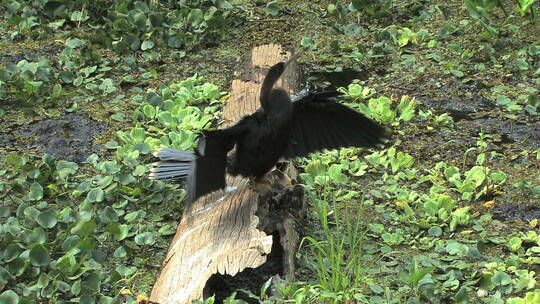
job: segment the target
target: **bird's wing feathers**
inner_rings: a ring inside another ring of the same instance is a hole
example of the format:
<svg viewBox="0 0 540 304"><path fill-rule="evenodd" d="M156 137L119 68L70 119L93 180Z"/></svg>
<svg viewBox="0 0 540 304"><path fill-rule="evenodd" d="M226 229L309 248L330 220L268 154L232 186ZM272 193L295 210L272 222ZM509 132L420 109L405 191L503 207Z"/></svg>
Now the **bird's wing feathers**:
<svg viewBox="0 0 540 304"><path fill-rule="evenodd" d="M323 93L314 93L308 94L299 100L293 103L293 114L289 144L283 156L289 158L304 156L310 153L325 149L329 150L344 147L373 147L381 143L386 136L386 130L375 122L352 109L333 100L339 93L335 92L327 92Z"/></svg>
<svg viewBox="0 0 540 304"><path fill-rule="evenodd" d="M227 160L227 153L233 148L236 141L234 133L219 132L222 130L216 130L214 131L205 131L199 139L197 150L200 156L196 159L194 173L188 177L188 201L194 201L198 198L213 191L221 189L225 187L225 175Z"/></svg>
<svg viewBox="0 0 540 304"><path fill-rule="evenodd" d="M196 151L183 151L170 148L164 148L153 154L160 158L161 162L156 162L151 170L150 177L155 179L187 177L187 190L188 194L187 201L192 202L204 195L213 191L221 189L225 187L225 173L227 158L227 154L234 146L238 138L245 130L245 125L239 124L232 127L224 129L209 131L203 131L198 140Z"/></svg>

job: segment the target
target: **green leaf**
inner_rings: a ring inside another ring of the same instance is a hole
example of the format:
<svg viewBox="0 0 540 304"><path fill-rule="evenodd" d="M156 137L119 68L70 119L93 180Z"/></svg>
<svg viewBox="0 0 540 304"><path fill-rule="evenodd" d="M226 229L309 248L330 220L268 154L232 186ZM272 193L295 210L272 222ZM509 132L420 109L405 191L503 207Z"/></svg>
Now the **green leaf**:
<svg viewBox="0 0 540 304"><path fill-rule="evenodd" d="M119 246L114 252L114 257L119 258L126 257L127 255L127 251L125 247L123 246Z"/></svg>
<svg viewBox="0 0 540 304"><path fill-rule="evenodd" d="M3 257L2 260L6 262L10 262L15 259L19 257L22 251L23 253L24 248L22 245L15 243L11 243L13 244L9 244L3 253Z"/></svg>
<svg viewBox="0 0 540 304"><path fill-rule="evenodd" d="M516 252L517 251L521 248L522 242L521 238L515 237L513 238L512 238L507 242L507 246L512 252Z"/></svg>
<svg viewBox="0 0 540 304"><path fill-rule="evenodd" d="M139 50L141 43L140 39L137 36L130 34L125 37L125 41L129 46L131 50L135 51Z"/></svg>
<svg viewBox="0 0 540 304"><path fill-rule="evenodd" d="M268 15L274 16L278 16L280 12L280 8L282 1L283 0L275 0L267 3L265 10L265 13Z"/></svg>
<svg viewBox="0 0 540 304"><path fill-rule="evenodd" d="M110 222L104 229L105 231L110 233L114 235L116 240L120 241L124 239L129 235L129 231L132 226L130 225L121 225L116 222Z"/></svg>
<svg viewBox="0 0 540 304"><path fill-rule="evenodd" d="M19 302L19 296L12 290L7 290L0 294L0 303L3 304L18 304Z"/></svg>
<svg viewBox="0 0 540 304"><path fill-rule="evenodd" d="M83 283L83 286L95 292L99 291L99 290L101 286L101 279L98 273L90 273L86 278Z"/></svg>
<svg viewBox="0 0 540 304"><path fill-rule="evenodd" d="M72 228L70 232L73 234L76 234L82 237L86 236L94 232L97 226L95 222L91 220L86 221L78 222L76 226Z"/></svg>
<svg viewBox="0 0 540 304"><path fill-rule="evenodd" d="M101 222L107 224L112 222L116 222L118 220L118 216L116 212L112 207L108 206L100 213L99 217Z"/></svg>
<svg viewBox="0 0 540 304"><path fill-rule="evenodd" d="M75 235L70 235L63 241L62 246L62 250L66 251L66 252L78 246L79 242L81 241L81 238L79 236Z"/></svg>
<svg viewBox="0 0 540 304"><path fill-rule="evenodd" d="M140 143L135 144L133 148L138 151L142 154L147 154L151 152L151 148L150 145L144 142Z"/></svg>
<svg viewBox="0 0 540 304"><path fill-rule="evenodd" d="M88 192L87 196L87 200L90 202L99 202L103 201L104 197L104 191L100 188L99 188L95 187L97 188L93 188Z"/></svg>
<svg viewBox="0 0 540 304"><path fill-rule="evenodd" d="M451 255L453 255L466 256L469 247L464 244L459 243L455 241L449 241L446 247L446 251Z"/></svg>
<svg viewBox="0 0 540 304"><path fill-rule="evenodd" d="M46 266L48 265L50 260L50 256L48 251L44 246L40 244L35 244L31 249L29 254L30 262L35 266Z"/></svg>
<svg viewBox="0 0 540 304"><path fill-rule="evenodd" d="M117 143L119 142L114 141L110 141L106 143L105 146L108 149L116 149L120 147L121 146Z"/></svg>
<svg viewBox="0 0 540 304"><path fill-rule="evenodd" d="M419 281L426 275L431 272L436 268L434 267L428 267L430 268L425 268L416 272L412 274L411 279L413 286L417 286Z"/></svg>
<svg viewBox="0 0 540 304"><path fill-rule="evenodd" d="M312 37L303 37L301 40L300 45L309 50L314 50L317 48L315 42Z"/></svg>
<svg viewBox="0 0 540 304"><path fill-rule="evenodd" d="M154 46L154 42L151 40L144 40L141 46L141 50L145 51L146 50L152 49Z"/></svg>
<svg viewBox="0 0 540 304"><path fill-rule="evenodd" d="M35 227L37 228L33 229L31 233L26 236L25 242L30 244L35 243L43 244L46 243L47 237L47 235L44 229L40 227Z"/></svg>
<svg viewBox="0 0 540 304"><path fill-rule="evenodd" d="M153 245L155 242L155 237L153 233L151 232L144 232L144 233L136 235L135 238L135 240L136 244L141 245Z"/></svg>
<svg viewBox="0 0 540 304"><path fill-rule="evenodd" d="M187 18L187 22L191 24L192 26L196 27L200 25L204 19L204 12L200 9L192 9L188 15Z"/></svg>
<svg viewBox="0 0 540 304"><path fill-rule="evenodd" d="M442 235L442 229L438 226L432 226L428 231L428 235L432 236L433 237L440 237L438 236Z"/></svg>
<svg viewBox="0 0 540 304"><path fill-rule="evenodd" d="M78 303L83 304L95 304L95 301L93 297L85 294L80 297Z"/></svg>
<svg viewBox="0 0 540 304"><path fill-rule="evenodd" d="M154 118L156 114L156 110L152 105L146 104L145 104L142 109L144 115L148 118L152 119Z"/></svg>
<svg viewBox="0 0 540 304"><path fill-rule="evenodd" d="M501 286L510 284L512 281L512 279L510 275L503 271L497 271L493 276L491 279L492 282L497 285Z"/></svg>
<svg viewBox="0 0 540 304"><path fill-rule="evenodd" d="M460 304L465 304L469 303L469 299L467 287L463 286L456 294L454 297L454 299L455 303Z"/></svg>
<svg viewBox="0 0 540 304"><path fill-rule="evenodd" d="M68 38L66 41L66 45L70 48L77 48L85 45L87 41L76 38Z"/></svg>
<svg viewBox="0 0 540 304"><path fill-rule="evenodd" d="M131 140L135 143L139 143L144 142L144 141L146 134L144 128L133 128L130 133Z"/></svg>
<svg viewBox="0 0 540 304"><path fill-rule="evenodd" d="M43 189L41 185L39 183L35 182L31 184L30 188L30 192L28 195L28 199L33 201L42 199L43 197Z"/></svg>
<svg viewBox="0 0 540 304"><path fill-rule="evenodd" d="M111 114L111 119L115 120L116 121L123 122L124 120L124 114L120 112L119 112L117 113L116 113L112 115Z"/></svg>
<svg viewBox="0 0 540 304"><path fill-rule="evenodd" d="M57 217L56 219L57 214L55 210L47 210L42 212L41 213L37 219L38 224L44 228L53 228L57 223Z"/></svg>
<svg viewBox="0 0 540 304"><path fill-rule="evenodd" d="M163 111L158 114L158 120L163 124L168 127L174 126L175 125L175 121L172 115L169 111Z"/></svg>

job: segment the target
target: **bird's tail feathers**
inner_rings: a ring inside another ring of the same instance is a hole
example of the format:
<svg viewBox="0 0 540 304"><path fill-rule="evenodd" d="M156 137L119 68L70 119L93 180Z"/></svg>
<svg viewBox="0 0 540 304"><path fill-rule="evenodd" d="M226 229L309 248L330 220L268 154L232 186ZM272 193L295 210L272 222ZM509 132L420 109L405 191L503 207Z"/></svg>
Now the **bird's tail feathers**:
<svg viewBox="0 0 540 304"><path fill-rule="evenodd" d="M153 179L180 178L190 176L194 171L196 155L193 151L186 151L169 148L163 148L152 154L161 159L161 161L153 163L153 167L151 168L149 177Z"/></svg>

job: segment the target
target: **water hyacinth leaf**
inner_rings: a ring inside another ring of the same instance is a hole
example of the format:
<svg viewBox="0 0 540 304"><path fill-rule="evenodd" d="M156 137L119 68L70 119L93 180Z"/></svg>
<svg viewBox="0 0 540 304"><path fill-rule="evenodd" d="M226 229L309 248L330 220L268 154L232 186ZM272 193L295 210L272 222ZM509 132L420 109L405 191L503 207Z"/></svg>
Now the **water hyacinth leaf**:
<svg viewBox="0 0 540 304"><path fill-rule="evenodd" d="M81 39L75 38L68 38L66 41L66 45L70 48L77 48L86 45L86 41Z"/></svg>
<svg viewBox="0 0 540 304"><path fill-rule="evenodd" d="M141 142L143 143L138 143L133 146L134 150L138 151L142 154L147 154L151 152L151 148L149 144L145 142Z"/></svg>
<svg viewBox="0 0 540 304"><path fill-rule="evenodd" d="M9 165L17 168L23 166L26 162L23 158L17 155L10 155L6 157L6 163Z"/></svg>
<svg viewBox="0 0 540 304"><path fill-rule="evenodd" d="M507 246L509 250L513 252L517 252L521 247L522 243L522 239L517 237L514 237L507 242Z"/></svg>
<svg viewBox="0 0 540 304"><path fill-rule="evenodd" d="M104 191L100 188L94 188L90 190L87 195L87 200L90 202L102 202L104 198Z"/></svg>
<svg viewBox="0 0 540 304"><path fill-rule="evenodd" d="M163 111L158 114L158 120L163 124L168 127L171 127L175 125L175 120L171 112L167 111Z"/></svg>
<svg viewBox="0 0 540 304"><path fill-rule="evenodd" d="M13 243L8 245L4 251L2 260L6 262L10 262L15 259L19 257L20 253L24 252L24 248L22 245Z"/></svg>
<svg viewBox="0 0 540 304"><path fill-rule="evenodd" d="M469 300L468 291L467 287L464 286L460 288L460 289L456 294L454 297L454 299L455 303L460 304L465 304L469 303Z"/></svg>
<svg viewBox="0 0 540 304"><path fill-rule="evenodd" d="M120 241L128 237L130 228L131 228L131 225L125 225L123 224L121 225L116 222L110 222L104 229L105 231L110 233L114 235L115 239L115 240Z"/></svg>
<svg viewBox="0 0 540 304"><path fill-rule="evenodd" d="M343 166L341 165L340 165L335 164L331 165L328 171L328 175L335 183L342 184L348 182L348 177L344 174L342 172Z"/></svg>
<svg viewBox="0 0 540 304"><path fill-rule="evenodd" d="M118 148L121 146L117 143L119 142L113 141L109 141L105 144L105 148L113 150Z"/></svg>
<svg viewBox="0 0 540 304"><path fill-rule="evenodd" d="M153 233L151 232L144 232L144 233L136 235L135 238L135 240L136 244L141 245L153 245L155 242L155 237Z"/></svg>
<svg viewBox="0 0 540 304"><path fill-rule="evenodd" d="M135 272L136 274L137 268L135 267L129 267L122 265L118 265L115 270L121 275L121 276L126 277L133 275Z"/></svg>
<svg viewBox="0 0 540 304"><path fill-rule="evenodd" d="M49 264L50 260L50 256L48 251L44 246L40 244L35 244L31 249L29 254L30 262L35 266L46 266Z"/></svg>
<svg viewBox="0 0 540 304"><path fill-rule="evenodd" d="M33 201L42 199L43 197L43 189L41 185L39 183L35 182L31 184L30 188L30 192L28 195L28 199Z"/></svg>
<svg viewBox="0 0 540 304"><path fill-rule="evenodd" d="M266 15L277 16L280 14L280 8L282 1L283 0L275 0L267 3L265 10Z"/></svg>
<svg viewBox="0 0 540 304"><path fill-rule="evenodd" d="M145 40L141 45L141 50L145 51L146 50L152 49L154 46L154 42L151 40Z"/></svg>
<svg viewBox="0 0 540 304"><path fill-rule="evenodd" d="M7 268L9 272L12 276L17 277L23 274L25 271L27 267L28 263L28 256L24 258L19 257L10 262L7 266Z"/></svg>
<svg viewBox="0 0 540 304"><path fill-rule="evenodd" d="M197 27L198 26L203 22L204 18L204 12L200 9L192 9L188 15L187 18L187 22L191 24L193 27Z"/></svg>
<svg viewBox="0 0 540 304"><path fill-rule="evenodd" d="M127 251L125 247L123 246L119 246L114 252L114 257L119 258L126 257L127 255Z"/></svg>
<svg viewBox="0 0 540 304"><path fill-rule="evenodd" d="M45 231L42 227L35 227L37 228L33 229L31 233L27 234L26 239L25 237L25 242L29 244L37 243L42 244L46 243L47 239L47 235Z"/></svg>
<svg viewBox="0 0 540 304"><path fill-rule="evenodd" d="M56 219L57 214L55 210L47 210L42 212L41 213L37 219L38 224L44 228L53 228L57 223L57 217Z"/></svg>
<svg viewBox="0 0 540 304"><path fill-rule="evenodd" d="M133 128L130 133L131 140L135 143L139 143L144 142L144 141L146 134L144 128Z"/></svg>
<svg viewBox="0 0 540 304"><path fill-rule="evenodd" d="M310 37L303 37L300 43L301 46L309 50L315 50L317 47L315 41Z"/></svg>
<svg viewBox="0 0 540 304"><path fill-rule="evenodd" d="M79 167L77 163L68 161L61 160L57 162L56 166L56 170L66 172L63 174L71 174L75 173L78 169Z"/></svg>
<svg viewBox="0 0 540 304"><path fill-rule="evenodd" d="M11 217L10 216L4 225L4 231L7 233L12 234L10 235L15 236L17 235L21 232L21 228L19 223L16 217Z"/></svg>
<svg viewBox="0 0 540 304"><path fill-rule="evenodd" d="M101 284L101 279L99 274L95 273L90 273L83 282L83 285L84 287L96 292L99 291Z"/></svg>
<svg viewBox="0 0 540 304"><path fill-rule="evenodd" d="M72 252L68 252L68 253L61 257L56 261L56 267L61 271L65 273L70 273L76 270L76 265L77 263L75 257L74 257Z"/></svg>
<svg viewBox="0 0 540 304"><path fill-rule="evenodd" d="M78 302L81 304L94 304L96 303L94 298L92 296L85 294L80 297Z"/></svg>
<svg viewBox="0 0 540 304"><path fill-rule="evenodd" d="M112 222L116 222L118 220L118 216L113 207L108 206L100 213L99 217L101 222L107 224Z"/></svg>
<svg viewBox="0 0 540 304"><path fill-rule="evenodd" d="M124 40L131 49L131 50L135 51L139 50L141 43L140 39L137 36L130 34L125 37L124 36Z"/></svg>
<svg viewBox="0 0 540 304"><path fill-rule="evenodd" d="M438 226L432 226L428 231L428 235L432 236L433 237L440 237L438 236L442 235L442 229Z"/></svg>
<svg viewBox="0 0 540 304"><path fill-rule="evenodd" d="M512 277L505 272L503 271L497 271L490 280L496 285L501 286L510 284L512 281Z"/></svg>
<svg viewBox="0 0 540 304"><path fill-rule="evenodd" d="M111 114L111 119L115 120L116 121L123 122L125 119L125 117L123 113L117 112L119 113L116 113L112 115Z"/></svg>
<svg viewBox="0 0 540 304"><path fill-rule="evenodd" d="M449 241L446 247L446 251L451 255L465 256L466 255L468 250L468 246L465 245L457 242L455 241Z"/></svg>
<svg viewBox="0 0 540 304"><path fill-rule="evenodd" d="M156 113L156 109L154 106L147 104L142 107L143 114L149 118L152 119L155 117Z"/></svg>
<svg viewBox="0 0 540 304"><path fill-rule="evenodd" d="M91 220L87 220L89 221L83 221L79 222L76 226L72 228L70 232L73 234L76 234L82 237L86 236L94 232L97 226L95 222Z"/></svg>
<svg viewBox="0 0 540 304"><path fill-rule="evenodd" d="M81 240L81 238L77 235L70 235L63 241L62 246L62 250L66 251L66 252L76 247L78 247L77 246Z"/></svg>
<svg viewBox="0 0 540 304"><path fill-rule="evenodd" d="M80 280L76 280L72 285L70 290L73 295L79 295L81 291L81 282Z"/></svg>
<svg viewBox="0 0 540 304"><path fill-rule="evenodd" d="M19 297L17 293L15 291L11 290L7 290L0 294L0 303L5 304L18 304L19 302Z"/></svg>

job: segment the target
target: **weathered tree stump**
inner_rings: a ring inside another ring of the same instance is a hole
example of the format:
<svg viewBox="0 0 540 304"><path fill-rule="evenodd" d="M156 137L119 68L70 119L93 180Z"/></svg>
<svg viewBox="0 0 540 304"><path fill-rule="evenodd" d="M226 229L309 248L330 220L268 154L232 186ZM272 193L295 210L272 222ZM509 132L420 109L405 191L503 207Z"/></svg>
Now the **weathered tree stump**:
<svg viewBox="0 0 540 304"><path fill-rule="evenodd" d="M302 187L296 184L296 171L289 162L278 163L279 168L269 172L262 182L255 184L245 178L227 176L227 188L202 197L185 210L175 236L170 245L161 273L154 286L150 297L151 301L163 304L168 303L190 303L194 300L203 298L204 294L211 295L230 283L226 281L246 269L259 267L265 263L272 251L276 272L263 279L265 280L274 274L284 275L288 278L293 278L295 273L294 254L298 245L299 238L295 227L305 216L305 204ZM237 76L241 78L232 82L231 96L224 108L223 127L233 124L244 115L254 112L259 106L259 89L267 70L271 65L289 58L291 54L283 52L279 45L265 45L253 49L245 65ZM291 64L276 85L286 89L291 94L298 90L298 73L296 65ZM214 277L208 282L214 274L222 274ZM249 273L257 273L256 269Z"/></svg>

